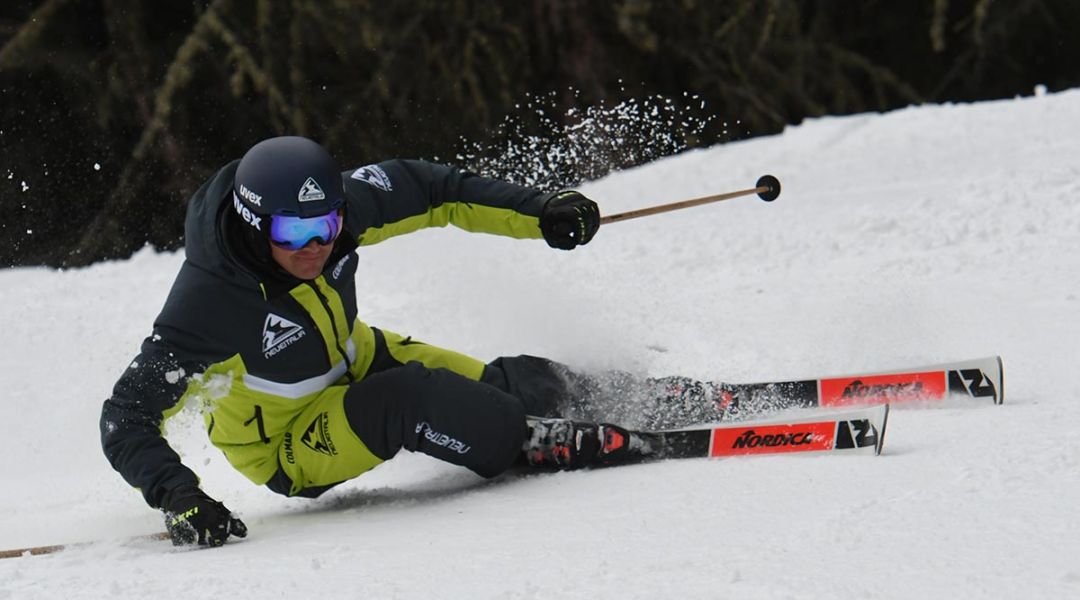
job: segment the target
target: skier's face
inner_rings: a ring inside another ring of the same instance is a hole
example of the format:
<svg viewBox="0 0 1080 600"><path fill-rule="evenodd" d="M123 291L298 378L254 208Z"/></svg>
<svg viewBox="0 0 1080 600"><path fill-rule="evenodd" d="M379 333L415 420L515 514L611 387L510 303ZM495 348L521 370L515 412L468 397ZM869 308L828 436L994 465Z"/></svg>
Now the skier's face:
<svg viewBox="0 0 1080 600"><path fill-rule="evenodd" d="M340 233L343 223L343 211L339 209L325 214L311 217L303 217L283 215L275 215L270 218L270 229L269 238L272 256L281 267L296 278L303 280L313 280L322 272L334 246L334 242Z"/></svg>
<svg viewBox="0 0 1080 600"><path fill-rule="evenodd" d="M333 244L321 245L316 239L312 239L302 249L291 251L270 243L272 258L287 272L300 280L312 280L319 276L326 264L333 249Z"/></svg>

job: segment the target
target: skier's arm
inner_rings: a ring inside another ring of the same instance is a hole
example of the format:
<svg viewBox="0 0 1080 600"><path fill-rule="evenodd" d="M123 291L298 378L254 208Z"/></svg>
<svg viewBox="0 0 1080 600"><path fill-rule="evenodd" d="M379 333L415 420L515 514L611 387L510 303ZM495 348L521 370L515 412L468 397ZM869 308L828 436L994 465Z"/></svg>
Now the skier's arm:
<svg viewBox="0 0 1080 600"><path fill-rule="evenodd" d="M129 484L139 489L148 504L156 508L162 507L166 495L173 490L198 486L198 480L195 474L181 463L180 458L163 437L162 428L164 420L181 409L180 400L186 391L189 375L202 371L205 366L191 361L181 361L176 352L170 350L156 333L144 341L141 351L116 383L112 395L104 402L100 423L102 447L109 462Z"/></svg>
<svg viewBox="0 0 1080 600"><path fill-rule="evenodd" d="M453 167L414 160L394 160L356 169L344 180L348 199L348 228L357 235L359 245L372 245L394 236L429 227L441 227L451 224L468 231L495 234L524 239L546 238L552 246L565 247L555 221L573 220L576 242L569 247L589 241L598 226L599 212L594 203L575 192L547 193L502 181L485 178ZM576 213L572 207L568 216L565 211L549 212L549 201L552 206L570 203L582 208Z"/></svg>

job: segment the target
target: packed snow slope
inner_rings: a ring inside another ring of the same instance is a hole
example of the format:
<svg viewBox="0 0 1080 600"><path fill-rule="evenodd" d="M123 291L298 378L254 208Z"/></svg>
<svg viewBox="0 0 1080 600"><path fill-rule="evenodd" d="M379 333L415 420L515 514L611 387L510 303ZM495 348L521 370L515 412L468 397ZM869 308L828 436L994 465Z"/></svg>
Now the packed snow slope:
<svg viewBox="0 0 1080 600"><path fill-rule="evenodd" d="M144 250L132 258L79 270L15 269L0 272L0 423L5 424L0 472L0 548L92 541L59 554L0 560L0 599L133 597L480 598L1059 598L1080 597L1080 399L1076 381L1080 358L1080 90L1006 101L911 108L889 113L812 120L777 135L681 154L582 187L609 213L748 187L767 172L784 182L782 196L771 205L749 198L604 226L591 245L569 253L539 243L446 230L425 231L361 251L360 308L364 321L483 358L522 353L546 355L584 369L628 369L644 374L750 381L879 370L1001 354L1007 371L1005 405L894 410L882 456L791 456L681 461L485 482L466 471L407 453L316 500L286 499L246 482L204 438L198 417L189 408L169 424L170 438L211 494L242 515L252 531L249 539L214 550L176 550L166 542L126 538L162 530L161 518L110 469L98 449L99 406L145 337L183 257Z"/></svg>

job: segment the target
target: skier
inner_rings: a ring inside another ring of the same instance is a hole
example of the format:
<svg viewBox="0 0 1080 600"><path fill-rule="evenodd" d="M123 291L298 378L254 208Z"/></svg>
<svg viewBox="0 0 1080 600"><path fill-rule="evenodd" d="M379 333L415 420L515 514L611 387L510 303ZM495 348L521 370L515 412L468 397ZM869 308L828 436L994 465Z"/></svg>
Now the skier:
<svg viewBox="0 0 1080 600"><path fill-rule="evenodd" d="M625 460L649 452L627 430L612 425L559 418L575 385L579 396L590 380L550 360L528 356L504 357L488 363L362 323L357 317L355 274L358 248L426 227L455 225L463 229L520 238L543 238L552 247L567 250L589 243L599 227L598 205L576 191L542 192L422 161L392 160L342 172L320 144L302 137L275 137L256 144L242 158L223 167L193 195L187 208L185 260L152 331L104 404L100 424L103 449L112 466L154 507L163 510L173 543L221 546L230 535L246 536L246 526L221 503L209 497L162 436L162 423L192 400L202 408L210 441L222 451L231 465L255 483L287 496L315 497L393 457L401 448L424 453L492 478L516 464L570 469Z"/></svg>

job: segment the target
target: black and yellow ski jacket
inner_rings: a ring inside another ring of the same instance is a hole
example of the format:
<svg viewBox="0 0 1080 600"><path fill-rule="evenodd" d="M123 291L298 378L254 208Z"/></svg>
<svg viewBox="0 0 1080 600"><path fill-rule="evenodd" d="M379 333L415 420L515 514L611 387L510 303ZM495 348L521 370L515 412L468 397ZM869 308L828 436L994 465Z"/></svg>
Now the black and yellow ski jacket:
<svg viewBox="0 0 1080 600"><path fill-rule="evenodd" d="M342 173L346 197L346 225L322 274L313 281L301 281L259 266L237 241L245 234L232 207L232 189L238 160L226 166L198 190L190 200L185 225L185 260L151 333L104 403L100 423L103 449L112 466L156 508L167 491L183 485L197 485L197 479L163 437L164 420L192 402L203 410L210 440L240 472L261 486L279 469L277 449L288 426L323 389L362 379L371 364L374 345L373 330L357 319L355 275L358 248L422 228L452 224L463 229L521 238L540 238L539 217L544 198L539 191L484 178L452 168L419 161L393 160Z"/></svg>

